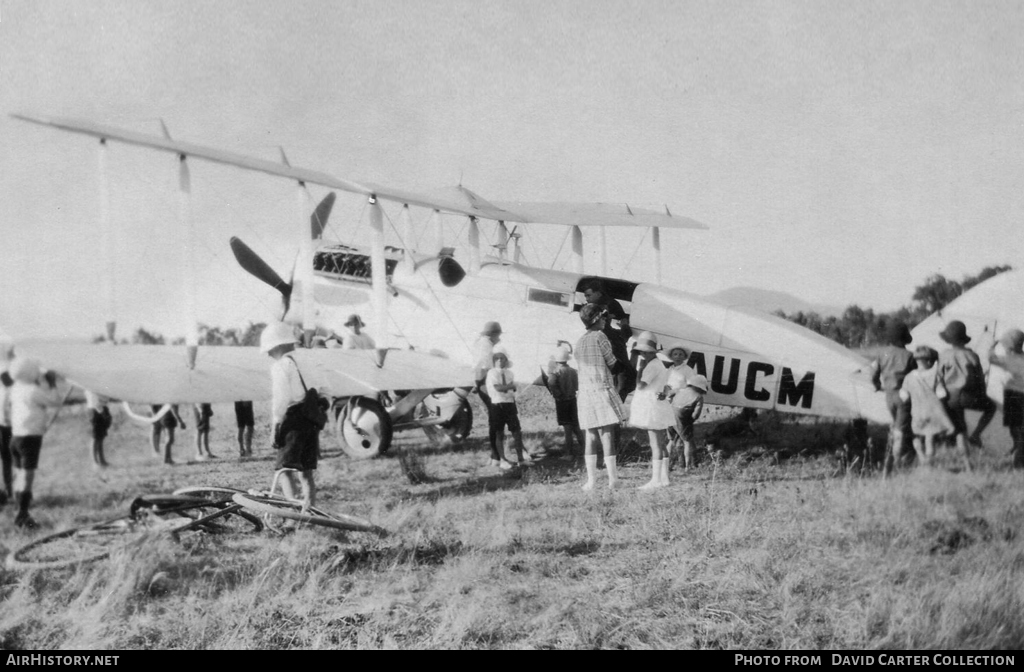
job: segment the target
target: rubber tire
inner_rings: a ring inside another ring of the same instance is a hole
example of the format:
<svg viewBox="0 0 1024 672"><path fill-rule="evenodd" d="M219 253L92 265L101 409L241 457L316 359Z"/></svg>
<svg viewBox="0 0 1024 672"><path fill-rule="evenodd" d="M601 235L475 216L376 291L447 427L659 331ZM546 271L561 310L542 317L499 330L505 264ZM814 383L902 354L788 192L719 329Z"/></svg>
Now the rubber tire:
<svg viewBox="0 0 1024 672"><path fill-rule="evenodd" d="M111 539L122 539L126 542L134 537L131 517L127 516L95 524L61 531L35 540L15 550L8 556L7 565L10 569L53 569L83 564L103 559L119 546L116 542L109 547L93 551L85 555L71 559L43 561L24 560L24 553L57 540L77 535L96 537L87 533L93 532L97 535L107 533Z"/></svg>
<svg viewBox="0 0 1024 672"><path fill-rule="evenodd" d="M473 414L472 409L467 399L462 399L458 408L449 421L441 425L423 426L424 431L432 442L440 444L439 436L446 436L450 444L457 446L470 436L473 423Z"/></svg>
<svg viewBox="0 0 1024 672"><path fill-rule="evenodd" d="M393 435L393 425L390 417L384 407L379 401L365 397L353 397L351 403L376 415L378 420L380 439L376 446L372 445L367 446L357 444L354 439L351 444L346 438L346 422L349 403L335 405L335 435L342 450L350 457L354 459L368 459L385 453L390 447Z"/></svg>
<svg viewBox="0 0 1024 672"><path fill-rule="evenodd" d="M174 491L173 495L182 495L201 498L216 502L230 502L234 494L246 492L243 490L229 487L215 486L185 486Z"/></svg>
<svg viewBox="0 0 1024 672"><path fill-rule="evenodd" d="M233 496L234 502L241 505L250 511L278 516L292 520L348 531L360 531L380 533L384 530L365 519L345 514L332 515L312 507L309 512L302 512L302 503L279 498L261 496L245 493L240 493Z"/></svg>

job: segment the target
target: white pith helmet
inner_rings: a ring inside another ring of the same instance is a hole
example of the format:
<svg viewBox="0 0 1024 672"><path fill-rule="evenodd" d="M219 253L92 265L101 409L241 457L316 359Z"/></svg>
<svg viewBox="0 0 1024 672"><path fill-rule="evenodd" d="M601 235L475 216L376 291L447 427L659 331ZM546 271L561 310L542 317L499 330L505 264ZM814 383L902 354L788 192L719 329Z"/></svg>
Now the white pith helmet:
<svg viewBox="0 0 1024 672"><path fill-rule="evenodd" d="M260 351L265 354L269 352L277 346L296 343L293 329L290 324L282 322L270 323L265 329L260 336Z"/></svg>
<svg viewBox="0 0 1024 672"><path fill-rule="evenodd" d="M36 383L40 375L40 368L38 363L33 359L25 357L15 357L10 366L9 375L16 381L27 383Z"/></svg>

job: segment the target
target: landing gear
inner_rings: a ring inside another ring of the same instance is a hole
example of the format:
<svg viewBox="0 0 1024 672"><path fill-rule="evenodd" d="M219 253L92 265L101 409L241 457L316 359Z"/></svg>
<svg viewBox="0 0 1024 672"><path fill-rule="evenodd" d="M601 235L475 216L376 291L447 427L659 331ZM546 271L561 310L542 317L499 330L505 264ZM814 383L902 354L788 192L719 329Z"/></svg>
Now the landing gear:
<svg viewBox="0 0 1024 672"><path fill-rule="evenodd" d="M441 394L433 394L426 398L421 405L417 407L415 414L417 421L450 414L450 418L439 424L423 424L423 429L429 439L436 445L446 446L460 443L468 437L472 429L473 419L472 409L467 399L459 396L454 391Z"/></svg>
<svg viewBox="0 0 1024 672"><path fill-rule="evenodd" d="M391 443L393 431L392 421L384 407L379 401L365 397L353 397L346 400L336 401L334 406L335 420L334 424L335 434L343 451L353 459L364 459L374 457L387 451Z"/></svg>

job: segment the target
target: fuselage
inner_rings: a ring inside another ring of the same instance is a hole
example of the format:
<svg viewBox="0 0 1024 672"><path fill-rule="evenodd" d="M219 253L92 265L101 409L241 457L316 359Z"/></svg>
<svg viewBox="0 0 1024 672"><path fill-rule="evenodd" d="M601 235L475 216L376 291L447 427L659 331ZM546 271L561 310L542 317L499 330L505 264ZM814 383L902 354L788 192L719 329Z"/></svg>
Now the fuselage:
<svg viewBox="0 0 1024 672"><path fill-rule="evenodd" d="M755 310L721 305L686 292L649 283L635 283L609 278L604 281L629 314L632 331L652 330L663 344L680 343L692 351L688 364L710 380L708 403L750 407L836 417L865 417L882 423L889 420L883 403L862 373L868 362L842 347L795 324ZM388 250L387 334L372 334L378 343L436 353L472 365L474 346L486 321L497 321L503 326L502 342L510 354L514 374L519 382L534 382L548 366L559 341L575 345L584 330L577 313L584 300L579 284L592 276L538 268L490 257L452 285L451 259L415 255L415 264L408 262L400 250ZM357 247L320 247L313 263L317 326L344 333L341 326L352 312L360 314L368 325L377 324L369 275L369 260ZM288 318L298 320L302 309L293 302Z"/></svg>

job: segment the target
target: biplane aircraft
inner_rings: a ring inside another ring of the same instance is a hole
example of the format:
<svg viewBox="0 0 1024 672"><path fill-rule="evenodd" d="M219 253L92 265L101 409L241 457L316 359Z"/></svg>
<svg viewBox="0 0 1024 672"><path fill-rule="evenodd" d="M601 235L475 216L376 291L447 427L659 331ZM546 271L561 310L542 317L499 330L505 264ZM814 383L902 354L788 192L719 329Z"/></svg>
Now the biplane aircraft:
<svg viewBox="0 0 1024 672"><path fill-rule="evenodd" d="M470 385L456 367L440 372L436 362L472 364L472 346L485 322L498 319L505 329L502 338L522 378L533 378L546 366L558 341L575 342L583 331L577 313L584 302L581 287L595 277L603 281L608 295L623 304L633 331L653 331L663 343L680 343L692 351L688 364L710 379L708 403L810 415L889 422L884 402L865 374L867 361L839 345L791 322L748 308L724 305L660 284L660 230L664 228L707 228L690 218L625 205L511 202L491 202L461 186L430 193L417 193L369 183L336 178L324 173L173 140L71 119L15 115L18 119L99 138L101 152L109 140L174 153L183 165L193 157L292 180L352 193L366 197L372 234L369 243L328 244L320 240L316 223L310 233L307 212L295 234L301 246L294 277L286 282L240 239L231 241L236 257L245 269L282 293L284 320L301 325L308 337L319 328L334 331L354 311L366 318L379 345L398 347L385 360L390 376L363 380L365 388L411 391L397 410L384 408L373 394L324 381L332 396L357 398L338 408L337 435L349 454L369 457L387 449L394 420L436 389ZM604 227L649 228L655 254L655 283L640 282L583 273L583 227L595 228L603 260ZM458 260L452 248L424 250L385 246L382 201L400 207L400 219L407 230L412 226L411 207L468 218L468 257ZM574 271L559 271L522 264L509 225L527 229L537 224L570 226ZM359 381L367 373L326 350L308 350L303 356L344 377ZM458 413L465 413L465 399L435 403L441 427L453 428ZM497 223L497 254L484 254L480 228L482 219ZM132 365L156 374L175 365L140 353ZM187 380L190 385L201 370L211 378L232 376L226 369L202 368L201 360ZM217 398L182 387L182 401L211 401ZM416 367L418 385L402 379L406 367ZM444 360L398 359L426 353L444 355ZM132 398L132 390L120 389L113 396ZM39 350L51 362L60 352Z"/></svg>

